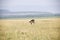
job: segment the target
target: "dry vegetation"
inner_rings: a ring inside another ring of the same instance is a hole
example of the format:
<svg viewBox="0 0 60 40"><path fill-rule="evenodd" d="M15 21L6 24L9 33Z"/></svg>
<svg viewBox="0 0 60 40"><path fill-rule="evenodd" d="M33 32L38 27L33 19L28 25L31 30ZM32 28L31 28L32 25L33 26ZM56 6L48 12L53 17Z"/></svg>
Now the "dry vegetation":
<svg viewBox="0 0 60 40"><path fill-rule="evenodd" d="M36 20L35 24L31 25L28 21L31 19L0 19L0 40L60 40L60 33L59 35L60 31L60 18L47 18L49 19L45 18L47 19L34 19Z"/></svg>

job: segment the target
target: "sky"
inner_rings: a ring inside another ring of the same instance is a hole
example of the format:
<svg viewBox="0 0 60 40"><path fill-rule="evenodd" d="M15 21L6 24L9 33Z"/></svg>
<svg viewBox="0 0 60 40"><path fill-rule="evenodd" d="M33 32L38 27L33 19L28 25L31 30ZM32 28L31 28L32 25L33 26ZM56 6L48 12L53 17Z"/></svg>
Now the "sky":
<svg viewBox="0 0 60 40"><path fill-rule="evenodd" d="M13 12L24 11L35 11L46 12L59 13L60 13L60 0L0 0L0 5L1 3L0 8L1 9L5 9Z"/></svg>

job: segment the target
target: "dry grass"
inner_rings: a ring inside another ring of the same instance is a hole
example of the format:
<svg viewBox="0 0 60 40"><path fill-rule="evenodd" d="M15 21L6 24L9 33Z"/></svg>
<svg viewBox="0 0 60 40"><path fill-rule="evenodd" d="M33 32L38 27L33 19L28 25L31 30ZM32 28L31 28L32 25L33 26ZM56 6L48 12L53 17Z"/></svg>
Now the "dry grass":
<svg viewBox="0 0 60 40"><path fill-rule="evenodd" d="M49 19L45 18L47 19L34 19L36 20L35 24L31 25L28 21L31 19L1 19L0 22L0 40L60 40L60 33L59 35L60 31L59 32L60 28L60 20L59 22L60 18L47 18Z"/></svg>

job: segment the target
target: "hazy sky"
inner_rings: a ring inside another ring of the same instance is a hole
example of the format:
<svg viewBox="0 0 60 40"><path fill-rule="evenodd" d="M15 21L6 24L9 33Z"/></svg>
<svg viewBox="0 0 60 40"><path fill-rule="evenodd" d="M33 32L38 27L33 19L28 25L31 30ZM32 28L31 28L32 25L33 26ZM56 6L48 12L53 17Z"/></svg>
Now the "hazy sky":
<svg viewBox="0 0 60 40"><path fill-rule="evenodd" d="M60 0L0 0L1 6L0 4L0 9L6 9L12 11L38 11L47 12L60 13Z"/></svg>

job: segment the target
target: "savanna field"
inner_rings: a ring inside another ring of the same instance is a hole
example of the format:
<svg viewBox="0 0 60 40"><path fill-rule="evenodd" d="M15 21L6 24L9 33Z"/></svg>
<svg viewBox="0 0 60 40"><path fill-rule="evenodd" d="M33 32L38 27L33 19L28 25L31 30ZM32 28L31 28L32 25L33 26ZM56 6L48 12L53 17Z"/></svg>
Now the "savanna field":
<svg viewBox="0 0 60 40"><path fill-rule="evenodd" d="M29 22L29 20L32 20L30 19L0 19L0 40L60 40L60 18L36 18L35 21L35 23L31 25Z"/></svg>

